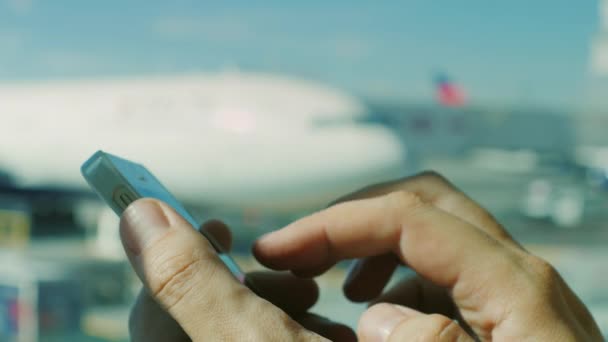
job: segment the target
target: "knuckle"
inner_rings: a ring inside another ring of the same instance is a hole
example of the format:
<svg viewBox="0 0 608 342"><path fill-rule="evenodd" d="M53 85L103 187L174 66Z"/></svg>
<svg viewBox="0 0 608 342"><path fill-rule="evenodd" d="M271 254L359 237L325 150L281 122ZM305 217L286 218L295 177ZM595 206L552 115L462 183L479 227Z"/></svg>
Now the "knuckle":
<svg viewBox="0 0 608 342"><path fill-rule="evenodd" d="M486 300L496 295L497 290L509 293L517 293L520 287L525 289L527 287L522 285L521 277L522 279L523 269L522 264L518 255L500 245L496 240L487 240L491 243L496 244L492 251L485 254L485 257L481 259L479 269L472 269L468 270L476 275L478 282L470 286L467 291L468 294L483 298Z"/></svg>
<svg viewBox="0 0 608 342"><path fill-rule="evenodd" d="M162 271L158 281L156 284L156 288L152 289L152 294L155 298L159 298L167 309L168 310L185 298L194 286L193 278L199 268L200 260L189 259L191 260L178 263L168 266Z"/></svg>
<svg viewBox="0 0 608 342"><path fill-rule="evenodd" d="M447 185L451 185L451 183L447 180L448 179L438 172L434 170L426 170L419 174L419 177L435 183Z"/></svg>
<svg viewBox="0 0 608 342"><path fill-rule="evenodd" d="M494 273L505 276L507 278L515 274L521 273L521 267L522 269L520 258L517 254L501 246L501 252L496 253L493 258L489 259L488 265L492 267L496 272ZM496 244L499 242L494 242L496 240L491 240Z"/></svg>
<svg viewBox="0 0 608 342"><path fill-rule="evenodd" d="M146 281L151 296L155 298L167 309L176 305L184 298L188 296L190 292L195 286L199 289L207 284L198 284L195 279L204 271L203 279L213 279L213 273L218 269L213 262L205 262L205 267L201 267L204 261L209 259L206 255L207 251L201 248L194 241L169 234L165 238L151 247L143 257Z"/></svg>
<svg viewBox="0 0 608 342"><path fill-rule="evenodd" d="M392 209L397 209L397 211L408 210L414 210L424 206L426 204L421 197L421 196L413 192L402 190L393 192L386 196L387 206Z"/></svg>
<svg viewBox="0 0 608 342"><path fill-rule="evenodd" d="M489 211L479 205L471 210L475 218L482 224L488 225L492 224L493 225L500 226L496 219ZM500 238L508 236L508 234L502 229L497 229L496 233L500 235Z"/></svg>
<svg viewBox="0 0 608 342"><path fill-rule="evenodd" d="M559 294L559 289L560 278L559 274L551 264L535 255L525 254L517 257L517 264L513 271L515 282L513 283L513 290L516 291L524 306L530 308L536 308L541 307L547 303L553 301Z"/></svg>
<svg viewBox="0 0 608 342"><path fill-rule="evenodd" d="M548 285L555 284L559 277L557 270L550 263L543 259L533 255L531 255L527 257L526 256L525 260L534 277L535 282L539 285L544 287Z"/></svg>
<svg viewBox="0 0 608 342"><path fill-rule="evenodd" d="M426 336L421 340L428 341L440 341L451 340L456 336L453 334L459 330L458 324L454 321L442 315L438 314L432 314L427 317L429 329L424 332Z"/></svg>

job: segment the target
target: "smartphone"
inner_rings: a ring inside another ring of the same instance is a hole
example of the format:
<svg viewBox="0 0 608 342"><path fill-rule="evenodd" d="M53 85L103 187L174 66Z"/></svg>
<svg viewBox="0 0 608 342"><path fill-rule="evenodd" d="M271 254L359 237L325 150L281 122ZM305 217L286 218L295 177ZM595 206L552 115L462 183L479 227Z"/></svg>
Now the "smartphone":
<svg viewBox="0 0 608 342"><path fill-rule="evenodd" d="M94 154L81 166L81 173L92 188L119 217L134 200L146 197L161 200L170 206L186 220L196 230L199 225L193 217L185 208L158 180L153 174L142 165L99 150ZM205 232L201 231L216 251L219 257L232 274L243 284L245 280L245 275L237 264L221 247L213 237Z"/></svg>

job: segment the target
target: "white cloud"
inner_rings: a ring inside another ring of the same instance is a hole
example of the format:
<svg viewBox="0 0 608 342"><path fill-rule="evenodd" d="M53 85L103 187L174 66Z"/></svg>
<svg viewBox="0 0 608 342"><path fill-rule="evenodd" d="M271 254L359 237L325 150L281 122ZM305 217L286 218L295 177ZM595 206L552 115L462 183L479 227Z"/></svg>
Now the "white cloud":
<svg viewBox="0 0 608 342"><path fill-rule="evenodd" d="M33 0L6 0L9 9L11 9L14 13L21 14L26 14L30 12L32 8L33 4Z"/></svg>

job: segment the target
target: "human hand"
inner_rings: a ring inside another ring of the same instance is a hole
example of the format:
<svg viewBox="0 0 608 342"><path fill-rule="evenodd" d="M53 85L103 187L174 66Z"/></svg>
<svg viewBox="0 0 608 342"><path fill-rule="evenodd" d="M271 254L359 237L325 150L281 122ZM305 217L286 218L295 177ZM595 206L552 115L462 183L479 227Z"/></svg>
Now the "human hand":
<svg viewBox="0 0 608 342"><path fill-rule="evenodd" d="M314 281L297 278L287 272L255 272L247 274L246 283L255 284L257 295L238 282L223 265L206 239L164 203L149 199L135 201L124 213L120 225L121 238L129 259L145 287L140 293L130 316L129 327L132 341L185 341L194 340L283 341L292 340L315 341L323 340L322 336L333 340L350 341L355 339L354 333L347 327L307 312L318 298L318 289ZM219 221L209 221L201 227L218 241L226 251L230 250L232 238L228 227Z"/></svg>
<svg viewBox="0 0 608 342"><path fill-rule="evenodd" d="M341 199L338 204L299 220L258 240L253 252L261 263L276 270L291 270L294 274L306 277L319 275L342 259L360 258L344 283L344 293L352 300L379 303L370 307L360 318L357 334L361 341L401 341L408 340L466 341L470 340L603 341L599 330L590 313L550 264L527 251L513 239L490 214L436 173L425 173L414 177L369 187ZM408 265L419 276L404 280L383 293L383 289L399 262Z"/></svg>

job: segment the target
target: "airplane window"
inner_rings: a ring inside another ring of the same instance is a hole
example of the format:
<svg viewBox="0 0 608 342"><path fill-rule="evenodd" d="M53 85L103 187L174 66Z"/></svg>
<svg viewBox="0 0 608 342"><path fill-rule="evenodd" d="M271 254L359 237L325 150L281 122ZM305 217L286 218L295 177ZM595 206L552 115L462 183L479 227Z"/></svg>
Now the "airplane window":
<svg viewBox="0 0 608 342"><path fill-rule="evenodd" d="M112 0L100 2L0 0L0 341L129 341L128 314L141 285L126 256L118 233L119 218L97 198L79 172L81 164L98 149L144 164L202 222L213 218L225 222L233 231L232 255L246 271L262 267L250 253L254 239L325 207L336 199L367 186L434 169L491 213L525 248L552 263L591 313L608 339L608 282L605 273L608 255L608 0L571 2L565 0L455 1L325 2L321 1L212 3L192 1L135 3ZM348 271L347 262L342 262L317 279L321 287L321 300L312 310L354 328L365 306L347 301L340 289ZM412 274L399 267L391 282ZM15 315L16 310L31 312L31 318Z"/></svg>

